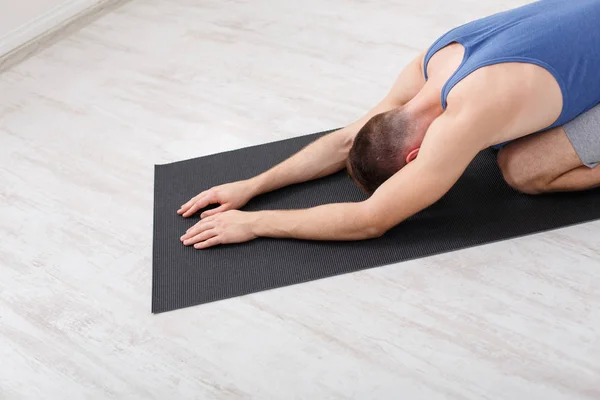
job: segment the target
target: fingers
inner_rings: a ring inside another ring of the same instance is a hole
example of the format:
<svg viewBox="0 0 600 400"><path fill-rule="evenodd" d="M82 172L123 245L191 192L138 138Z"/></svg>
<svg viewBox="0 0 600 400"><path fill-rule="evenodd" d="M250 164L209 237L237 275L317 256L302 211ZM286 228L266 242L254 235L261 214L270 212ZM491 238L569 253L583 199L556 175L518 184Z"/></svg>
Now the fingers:
<svg viewBox="0 0 600 400"><path fill-rule="evenodd" d="M208 222L202 221L200 222L189 229L188 229L184 235L179 238L183 242L203 232L214 228L214 225Z"/></svg>
<svg viewBox="0 0 600 400"><path fill-rule="evenodd" d="M221 243L222 240L213 224L204 222L196 225L188 230L180 239L186 246L194 245L194 248L201 249L214 246Z"/></svg>
<svg viewBox="0 0 600 400"><path fill-rule="evenodd" d="M198 198L187 210L182 213L183 217L188 217L192 215L202 208L204 208L210 204L211 204L217 201L212 193L208 193L203 196Z"/></svg>
<svg viewBox="0 0 600 400"><path fill-rule="evenodd" d="M202 242L217 236L217 232L213 229L209 229L190 238L185 240L183 244L187 246L195 244L198 244Z"/></svg>
<svg viewBox="0 0 600 400"><path fill-rule="evenodd" d="M194 248L199 249L203 249L214 246L220 244L221 244L221 238L220 236L216 236L209 239L194 245Z"/></svg>
<svg viewBox="0 0 600 400"><path fill-rule="evenodd" d="M200 198L206 194L206 191L204 191L190 199L189 201L182 205L178 211L177 212L178 214L182 214L186 211Z"/></svg>
<svg viewBox="0 0 600 400"><path fill-rule="evenodd" d="M202 213L200 217L202 218L206 218L212 216L221 212L227 211L229 208L228 206L224 204L214 209L208 210Z"/></svg>

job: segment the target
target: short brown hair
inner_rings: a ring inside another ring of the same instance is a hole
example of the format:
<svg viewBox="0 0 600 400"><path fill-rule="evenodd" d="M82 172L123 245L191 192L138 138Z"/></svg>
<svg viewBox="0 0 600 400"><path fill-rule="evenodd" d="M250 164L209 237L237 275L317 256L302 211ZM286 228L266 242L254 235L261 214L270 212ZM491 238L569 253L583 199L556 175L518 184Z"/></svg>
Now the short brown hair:
<svg viewBox="0 0 600 400"><path fill-rule="evenodd" d="M384 182L407 164L405 160L409 150L407 140L411 136L410 132L412 124L406 112L401 109L396 109L374 116L366 123L356 136L347 161L347 170L357 185L367 192L371 194Z"/></svg>

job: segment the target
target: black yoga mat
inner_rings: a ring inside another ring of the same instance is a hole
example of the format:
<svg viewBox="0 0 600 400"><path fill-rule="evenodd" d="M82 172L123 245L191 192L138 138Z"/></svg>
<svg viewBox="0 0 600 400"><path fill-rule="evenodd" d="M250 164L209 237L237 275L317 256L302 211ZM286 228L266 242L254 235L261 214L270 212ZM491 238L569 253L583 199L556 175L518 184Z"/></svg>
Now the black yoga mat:
<svg viewBox="0 0 600 400"><path fill-rule="evenodd" d="M201 191L219 184L248 178L262 172L291 155L325 133L309 135L155 167L155 189L152 312L158 313L260 291L431 255L575 224L600 218L600 191L533 196L519 194L506 185L497 167L494 150L485 150L479 154L453 189L437 203L389 231L381 238L357 242L321 242L260 238L247 243L197 250L182 245L178 238L198 220L198 216L185 219L175 213L179 206ZM315 181L293 186L254 198L243 210L306 208L326 203L361 201L366 197L355 187L346 172Z"/></svg>

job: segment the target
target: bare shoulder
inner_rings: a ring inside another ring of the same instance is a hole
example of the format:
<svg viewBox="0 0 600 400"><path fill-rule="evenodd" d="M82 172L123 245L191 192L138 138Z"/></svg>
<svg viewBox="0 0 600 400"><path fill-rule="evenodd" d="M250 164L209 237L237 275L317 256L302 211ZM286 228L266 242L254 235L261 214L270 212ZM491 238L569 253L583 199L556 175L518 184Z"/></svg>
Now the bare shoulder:
<svg viewBox="0 0 600 400"><path fill-rule="evenodd" d="M491 145L489 137L481 132L486 129L486 117L479 107L474 107L471 102L462 103L460 102L454 102L453 104L449 104L446 110L431 124L426 133L421 148L423 150L428 149L434 152L457 151L478 151Z"/></svg>
<svg viewBox="0 0 600 400"><path fill-rule="evenodd" d="M501 63L478 69L458 83L450 92L447 99L448 109L454 106L467 114L491 140L494 144L514 139L545 128L553 123L558 117L562 109L562 96L560 88L554 77L546 70L536 65L521 63Z"/></svg>

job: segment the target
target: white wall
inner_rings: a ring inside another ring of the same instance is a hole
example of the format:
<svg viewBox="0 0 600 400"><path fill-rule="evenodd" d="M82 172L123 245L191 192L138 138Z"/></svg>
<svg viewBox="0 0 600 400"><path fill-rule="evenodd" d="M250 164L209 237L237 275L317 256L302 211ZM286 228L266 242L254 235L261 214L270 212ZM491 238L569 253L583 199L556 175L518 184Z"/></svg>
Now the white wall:
<svg viewBox="0 0 600 400"><path fill-rule="evenodd" d="M103 2L103 0L0 0L0 56L5 54L66 21L89 8Z"/></svg>

